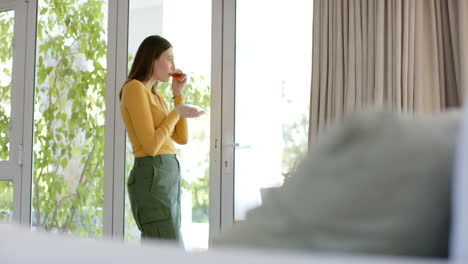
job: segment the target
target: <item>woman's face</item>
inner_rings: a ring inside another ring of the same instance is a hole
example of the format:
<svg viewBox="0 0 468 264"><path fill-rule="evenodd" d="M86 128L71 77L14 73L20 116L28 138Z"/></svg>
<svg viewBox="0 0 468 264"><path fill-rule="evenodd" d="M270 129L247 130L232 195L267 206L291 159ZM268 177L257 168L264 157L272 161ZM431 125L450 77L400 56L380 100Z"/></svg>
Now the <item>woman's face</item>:
<svg viewBox="0 0 468 264"><path fill-rule="evenodd" d="M167 82L169 79L169 74L175 72L174 57L172 48L169 48L161 54L159 58L154 60L153 67L153 73L152 78L155 80L163 82Z"/></svg>

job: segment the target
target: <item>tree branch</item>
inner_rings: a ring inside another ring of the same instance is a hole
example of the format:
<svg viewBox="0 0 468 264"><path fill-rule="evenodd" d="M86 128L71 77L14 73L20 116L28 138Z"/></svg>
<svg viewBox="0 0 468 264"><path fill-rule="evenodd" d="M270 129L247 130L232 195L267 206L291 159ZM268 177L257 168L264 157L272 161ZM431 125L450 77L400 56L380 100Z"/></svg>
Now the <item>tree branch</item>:
<svg viewBox="0 0 468 264"><path fill-rule="evenodd" d="M35 185L34 186L34 191L35 203L37 204L35 213L36 217L36 223L37 227L43 226L42 225L42 223L40 221L40 217L41 211L40 206L40 202L39 197L40 199L39 188L39 182L43 175L43 168L45 167L42 167L36 180L37 181Z"/></svg>
<svg viewBox="0 0 468 264"><path fill-rule="evenodd" d="M95 145L93 145L93 147L88 156L85 163L80 176L80 179L77 185L75 195L76 193L76 198L80 200L81 198L81 194L82 193L78 192L78 187L79 185L84 183L85 173L90 161L91 157L95 150ZM72 220L75 214L77 209L74 203L71 209L71 214L68 215L63 226L62 231L68 230Z"/></svg>

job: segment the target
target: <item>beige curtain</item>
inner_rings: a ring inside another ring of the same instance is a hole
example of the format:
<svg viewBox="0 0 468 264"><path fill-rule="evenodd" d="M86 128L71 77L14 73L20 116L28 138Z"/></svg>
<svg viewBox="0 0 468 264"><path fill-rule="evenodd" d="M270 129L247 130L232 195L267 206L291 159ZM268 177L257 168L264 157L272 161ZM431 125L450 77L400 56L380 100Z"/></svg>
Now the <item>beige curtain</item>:
<svg viewBox="0 0 468 264"><path fill-rule="evenodd" d="M331 122L340 118L346 113L371 105L386 105L403 112L427 112L440 111L449 107L460 106L468 88L468 0L314 0L313 41L313 58L310 115L310 142L314 142L318 134Z"/></svg>

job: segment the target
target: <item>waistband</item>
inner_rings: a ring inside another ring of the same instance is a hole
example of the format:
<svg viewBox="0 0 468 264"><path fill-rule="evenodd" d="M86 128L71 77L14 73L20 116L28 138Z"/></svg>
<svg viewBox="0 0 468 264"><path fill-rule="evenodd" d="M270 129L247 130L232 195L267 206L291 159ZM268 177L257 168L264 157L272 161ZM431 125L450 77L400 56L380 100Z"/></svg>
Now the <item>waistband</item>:
<svg viewBox="0 0 468 264"><path fill-rule="evenodd" d="M158 154L160 155L151 156L139 157L135 158L134 165L135 166L137 167L145 165L151 165L163 164L165 160L166 161L177 159L176 154Z"/></svg>

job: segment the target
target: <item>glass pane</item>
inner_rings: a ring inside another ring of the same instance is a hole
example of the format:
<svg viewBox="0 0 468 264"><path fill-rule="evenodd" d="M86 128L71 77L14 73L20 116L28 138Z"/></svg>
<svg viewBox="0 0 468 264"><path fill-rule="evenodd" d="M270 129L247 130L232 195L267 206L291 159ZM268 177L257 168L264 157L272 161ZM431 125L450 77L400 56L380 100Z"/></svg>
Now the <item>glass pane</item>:
<svg viewBox="0 0 468 264"><path fill-rule="evenodd" d="M13 204L13 183L10 181L0 181L0 223L3 222L8 222L12 220Z"/></svg>
<svg viewBox="0 0 468 264"><path fill-rule="evenodd" d="M162 0L158 1L148 0L131 0L130 4L129 39L129 69L135 53L143 39L150 35L161 35L172 43L176 66L188 74L189 79L184 91L186 103L199 105L209 109L210 104L211 42L211 0ZM208 233L209 147L209 113L202 117L189 120L189 141L187 145L176 145L177 153L181 165L182 183L181 211L182 217L182 231L185 247L189 249L208 248ZM125 237L127 241L139 241L140 233L133 219L127 197L126 201L125 230ZM169 83L162 83L158 88L159 93L165 98L170 109L173 107ZM130 145L127 139L127 161L126 166L127 178L133 165L134 159ZM151 27L147 26L151 20Z"/></svg>
<svg viewBox="0 0 468 264"><path fill-rule="evenodd" d="M9 128L11 113L11 93L13 54L13 37L14 15L14 11L6 11L4 12L0 12L0 161L8 160L10 143L10 126Z"/></svg>
<svg viewBox="0 0 468 264"><path fill-rule="evenodd" d="M235 221L244 219L246 211L261 204L261 189L280 186L307 150L309 112L312 39L312 1L295 0L287 1L253 0L237 0L236 21L235 137L235 142L240 144L241 148L237 148L235 152Z"/></svg>
<svg viewBox="0 0 468 264"><path fill-rule="evenodd" d="M32 230L38 229L57 232L71 233L83 236L101 237L103 230L104 129L105 119L106 60L107 46L107 17L108 1L104 0L57 1L47 0L39 0L38 7L34 128L34 159L32 195Z"/></svg>

